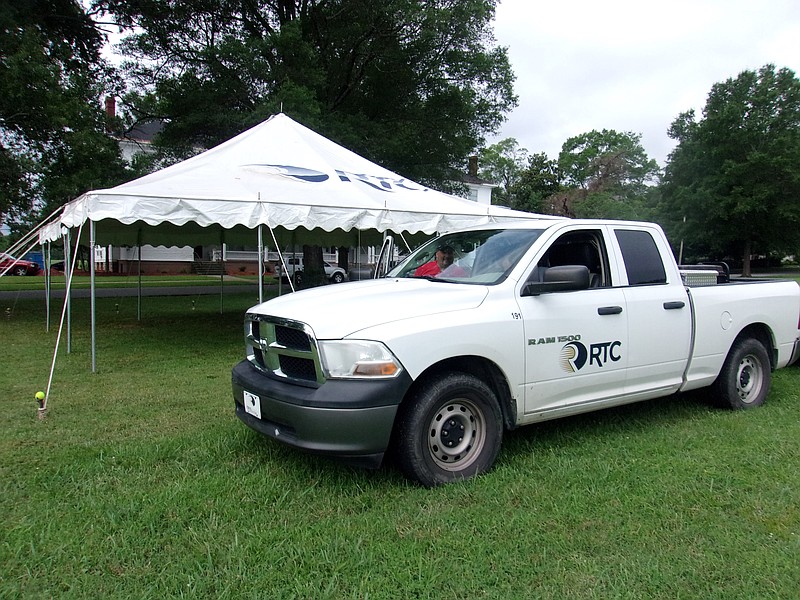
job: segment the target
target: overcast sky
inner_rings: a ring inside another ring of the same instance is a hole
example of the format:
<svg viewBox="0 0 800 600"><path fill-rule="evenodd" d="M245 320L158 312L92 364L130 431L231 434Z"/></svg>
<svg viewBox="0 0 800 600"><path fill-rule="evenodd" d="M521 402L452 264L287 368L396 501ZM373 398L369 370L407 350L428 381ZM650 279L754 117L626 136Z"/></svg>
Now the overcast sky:
<svg viewBox="0 0 800 600"><path fill-rule="evenodd" d="M515 89L520 101L497 136L488 140L489 144L511 136L530 153L544 152L552 159L556 158L564 142L570 137L596 129L611 129L641 134L645 151L663 166L675 143L667 136L667 129L680 113L694 108L699 117L712 85L769 63L800 73L800 0L675 0L655 2L651 0L560 0L551 2L524 0L501 0L496 12L495 35L498 44L507 47L516 78Z"/></svg>

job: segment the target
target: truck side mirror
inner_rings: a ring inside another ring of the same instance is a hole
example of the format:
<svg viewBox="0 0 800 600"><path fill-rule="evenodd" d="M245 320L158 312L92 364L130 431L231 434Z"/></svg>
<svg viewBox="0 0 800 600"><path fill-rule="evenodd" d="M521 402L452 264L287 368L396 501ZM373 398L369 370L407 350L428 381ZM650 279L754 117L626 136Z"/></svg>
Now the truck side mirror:
<svg viewBox="0 0 800 600"><path fill-rule="evenodd" d="M549 268L547 269L541 282L535 281L526 283L522 290L521 296L536 296L541 294L562 291L576 291L590 288L590 273L588 267L581 265L564 265Z"/></svg>

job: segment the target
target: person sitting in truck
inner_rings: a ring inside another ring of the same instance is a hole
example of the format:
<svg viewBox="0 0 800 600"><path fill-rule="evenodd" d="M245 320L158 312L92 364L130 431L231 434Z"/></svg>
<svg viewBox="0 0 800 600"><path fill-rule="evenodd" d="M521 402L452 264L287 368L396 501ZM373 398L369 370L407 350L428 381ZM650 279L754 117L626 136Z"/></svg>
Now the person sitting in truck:
<svg viewBox="0 0 800 600"><path fill-rule="evenodd" d="M458 277L467 274L459 267L453 266L454 260L454 251L452 246L446 245L438 247L434 255L434 259L418 267L414 272L414 277L436 277L446 270L448 276Z"/></svg>

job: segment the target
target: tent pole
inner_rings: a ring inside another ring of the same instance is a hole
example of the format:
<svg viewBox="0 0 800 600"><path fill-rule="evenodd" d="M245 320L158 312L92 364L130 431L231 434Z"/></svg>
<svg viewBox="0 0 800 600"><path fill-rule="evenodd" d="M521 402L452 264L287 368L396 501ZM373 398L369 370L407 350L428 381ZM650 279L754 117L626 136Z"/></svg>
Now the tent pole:
<svg viewBox="0 0 800 600"><path fill-rule="evenodd" d="M291 247L292 257L290 261L292 264L292 271L291 275L288 280L293 294L296 290L295 286L296 282L297 254L296 233L296 229L293 229L291 235ZM288 268L286 271L288 276Z"/></svg>
<svg viewBox="0 0 800 600"><path fill-rule="evenodd" d="M263 284L264 274L263 251L263 239L262 226L260 223L257 228L258 246L258 279L259 283L258 288L258 292L259 304L263 302Z"/></svg>
<svg viewBox="0 0 800 600"><path fill-rule="evenodd" d="M95 222L90 220L89 263L90 272L91 304L91 352L92 372L96 374L96 297L95 274L95 247L96 243L95 238L96 231L95 226Z"/></svg>
<svg viewBox="0 0 800 600"><path fill-rule="evenodd" d="M282 296L282 278L281 274L285 274L288 273L283 255L272 227L268 225L269 231L271 235L272 241L278 255L278 258L280 262L279 270L278 283L278 296Z"/></svg>
<svg viewBox="0 0 800 600"><path fill-rule="evenodd" d="M137 268L138 272L137 279L137 322L141 322L142 289L141 248L142 229L140 227L137 234Z"/></svg>
<svg viewBox="0 0 800 600"><path fill-rule="evenodd" d="M50 273L51 257L50 251L51 247L51 243L49 240L46 244L46 248L44 260L45 268L46 303L46 331L49 332L50 328L50 317L51 295L51 277Z"/></svg>
<svg viewBox="0 0 800 600"><path fill-rule="evenodd" d="M220 234L221 258L222 265L222 269L220 271L220 314L223 314L224 302L224 285L225 263L225 254L224 229L220 229Z"/></svg>
<svg viewBox="0 0 800 600"><path fill-rule="evenodd" d="M73 273L73 269L74 263L72 259L70 230L68 228L64 235L64 256L65 254L64 267L65 279L67 280L65 301L66 305L67 335L67 354L71 353L71 285L70 285ZM77 255L77 246L76 253Z"/></svg>

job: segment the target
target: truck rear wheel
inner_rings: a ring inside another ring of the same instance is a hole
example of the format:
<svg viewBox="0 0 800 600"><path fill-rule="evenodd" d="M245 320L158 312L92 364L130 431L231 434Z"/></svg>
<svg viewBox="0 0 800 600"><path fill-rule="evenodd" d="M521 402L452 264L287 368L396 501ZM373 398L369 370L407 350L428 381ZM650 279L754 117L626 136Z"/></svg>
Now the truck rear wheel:
<svg viewBox="0 0 800 600"><path fill-rule="evenodd" d="M735 342L728 355L712 390L717 404L725 408L740 409L756 407L764 403L771 384L771 367L768 354L764 346L759 340L752 338L742 338Z"/></svg>
<svg viewBox="0 0 800 600"><path fill-rule="evenodd" d="M501 412L495 394L483 381L467 373L453 372L427 383L401 405L396 438L397 461L402 471L409 477L428 487L472 477L488 470L492 467L501 446L503 429Z"/></svg>

